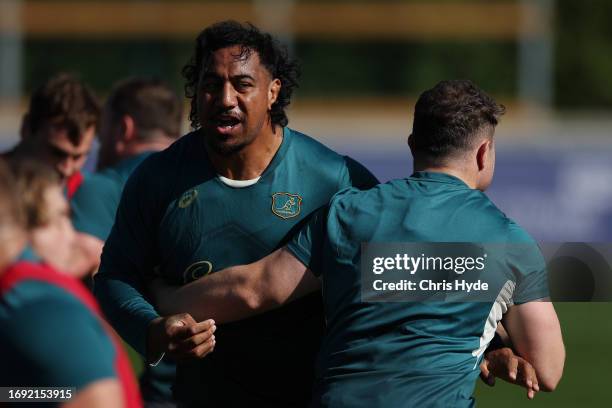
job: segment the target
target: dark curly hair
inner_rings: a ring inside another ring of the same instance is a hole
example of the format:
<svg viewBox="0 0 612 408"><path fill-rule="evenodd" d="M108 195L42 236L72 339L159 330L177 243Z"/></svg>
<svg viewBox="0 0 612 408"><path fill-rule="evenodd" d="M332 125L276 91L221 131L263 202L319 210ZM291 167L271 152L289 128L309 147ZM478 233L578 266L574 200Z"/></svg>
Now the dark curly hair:
<svg viewBox="0 0 612 408"><path fill-rule="evenodd" d="M182 74L186 81L185 88L186 97L191 99L191 108L189 116L192 128L196 129L200 127L197 109L198 80L202 70L207 69L211 61L212 54L217 50L237 45L241 46L239 58L248 57L251 52L257 53L263 66L267 69L273 78L278 78L281 82L281 88L278 96L269 113L273 125L287 126L288 120L285 109L290 103L291 96L298 83L300 72L298 63L289 56L287 49L269 34L261 31L249 22L244 24L229 20L210 25L197 36L194 54L188 63L183 67Z"/></svg>
<svg viewBox="0 0 612 408"><path fill-rule="evenodd" d="M416 102L412 138L412 144L415 151L432 159L443 159L447 157L470 149L482 130L493 129L498 123L499 119L505 112L505 107L496 103L493 99L469 80L447 80L439 83L433 88L424 92Z"/></svg>

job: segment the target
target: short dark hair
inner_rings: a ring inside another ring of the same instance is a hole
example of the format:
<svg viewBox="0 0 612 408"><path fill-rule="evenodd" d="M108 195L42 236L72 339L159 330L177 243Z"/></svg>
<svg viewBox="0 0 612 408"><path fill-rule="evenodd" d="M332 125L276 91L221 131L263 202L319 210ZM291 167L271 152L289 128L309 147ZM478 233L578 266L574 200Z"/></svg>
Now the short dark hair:
<svg viewBox="0 0 612 408"><path fill-rule="evenodd" d="M66 73L61 73L46 81L43 85L36 89L32 95L27 115L24 124L30 134L35 134L43 126L51 123L66 129L70 140L74 143L78 144L86 130L92 126L97 126L100 113L100 105L92 90L74 76Z"/></svg>
<svg viewBox="0 0 612 408"><path fill-rule="evenodd" d="M191 109L189 117L192 128L197 129L200 125L197 110L197 100L198 82L201 71L208 68L213 51L237 45L241 46L240 57L246 57L252 52L256 52L262 64L268 71L273 78L278 78L281 82L281 88L277 99L270 111L271 121L273 125L287 126L288 120L285 109L290 103L291 96L298 83L300 72L298 63L289 56L287 49L283 46L269 34L262 32L256 27L249 23L243 24L230 20L213 24L202 31L197 38L194 54L182 71L183 76L186 80L185 91L187 97L191 99Z"/></svg>
<svg viewBox="0 0 612 408"><path fill-rule="evenodd" d="M422 93L416 104L412 137L412 146L415 153L424 155L431 160L439 160L469 150L483 130L493 130L498 123L499 119L505 112L504 106L498 104L489 96L469 80L447 80L439 83L434 87Z"/></svg>
<svg viewBox="0 0 612 408"><path fill-rule="evenodd" d="M159 130L163 131L168 137L177 138L181 135L182 102L172 88L161 80L149 78L130 78L116 84L107 100L105 107L113 120L117 120L124 115L132 117L138 129L138 138L147 139L153 136L154 131Z"/></svg>

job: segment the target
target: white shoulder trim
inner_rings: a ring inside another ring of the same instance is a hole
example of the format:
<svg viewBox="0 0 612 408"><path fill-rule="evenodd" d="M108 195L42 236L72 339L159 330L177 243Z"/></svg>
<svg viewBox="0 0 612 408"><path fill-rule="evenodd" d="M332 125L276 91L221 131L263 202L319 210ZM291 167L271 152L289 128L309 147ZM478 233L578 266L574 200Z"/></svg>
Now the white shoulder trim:
<svg viewBox="0 0 612 408"><path fill-rule="evenodd" d="M516 286L515 282L508 280L501 289L493 305L485 322L482 334L480 338L479 348L473 351L472 354L476 359L475 367L477 366L480 358L484 353L490 342L494 337L498 322L502 319L503 315L507 312L509 307L513 305L513 294Z"/></svg>

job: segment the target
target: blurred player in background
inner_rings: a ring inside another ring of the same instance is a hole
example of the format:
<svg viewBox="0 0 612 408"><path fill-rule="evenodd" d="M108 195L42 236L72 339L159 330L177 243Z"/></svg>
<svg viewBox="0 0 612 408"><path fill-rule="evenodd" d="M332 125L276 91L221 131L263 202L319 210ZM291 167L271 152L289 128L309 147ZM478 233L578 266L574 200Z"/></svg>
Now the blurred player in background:
<svg viewBox="0 0 612 408"><path fill-rule="evenodd" d="M99 171L87 177L71 201L72 219L75 228L95 243L97 256L90 270L97 270L103 245L111 230L123 188L130 174L141 162L153 152L165 149L181 135L182 102L168 85L158 80L134 78L120 82L114 87L104 107L99 131L100 147L98 165ZM141 381L141 389L146 406L172 406L172 394L170 388L174 380L175 366L166 360L155 367L146 366Z"/></svg>
<svg viewBox="0 0 612 408"><path fill-rule="evenodd" d="M95 300L81 283L69 275L57 272L49 263L33 263L22 261L13 264L0 273L0 359L4 368L0 371L0 383L4 386L51 387L76 387L75 395L65 406L86 407L141 407L140 396L129 361L109 326L104 321ZM28 161L21 161L15 166L18 189L32 246L55 261L58 265L69 256L71 243L75 237L68 215L68 206L58 174L41 164ZM2 193L2 202L11 195Z"/></svg>
<svg viewBox="0 0 612 408"><path fill-rule="evenodd" d="M118 209L116 221L104 248L100 270L95 277L95 293L116 330L149 361L156 361L164 352L179 357L200 357L212 339L206 334L210 323L198 323L188 314L160 317L147 296L147 281L156 273L175 284L186 284L207 274L232 265L252 262L272 252L284 243L307 215L326 203L340 189L351 186L370 187L377 181L369 172L355 162L332 151L311 138L289 128L285 110L297 84L298 66L272 37L252 26L231 22L222 22L209 27L198 36L192 61L184 68L187 94L192 100L190 118L195 131L183 137L164 152L153 154L144 161L128 180ZM320 294L313 294L287 307L256 318L219 327L215 351L203 359L182 361L178 366L176 392L179 402L185 406L251 406L282 407L306 406L310 400L314 374L314 362L324 327ZM222 307L226 299L216 298L215 303Z"/></svg>
<svg viewBox="0 0 612 408"><path fill-rule="evenodd" d="M4 159L0 159L0 274L10 264L15 260L23 249L26 243L25 223L24 216L13 175Z"/></svg>
<svg viewBox="0 0 612 408"><path fill-rule="evenodd" d="M407 179L394 180L365 191L348 189L336 195L328 206L318 211L285 247L250 265L231 268L211 275L177 289L158 288L159 308L164 313L188 312L197 317L204 315L218 319L235 319L251 313L277 307L322 287L328 331L319 354L313 406L346 407L469 407L475 405L472 396L480 362L501 318L516 350L535 367L538 376L525 381L532 397L534 391L554 389L561 377L565 357L559 322L551 302L540 301L548 297L546 265L536 245L525 231L502 213L482 192L491 184L495 163L494 130L503 109L469 81L445 81L421 95L416 105L413 133L409 141L414 158L415 173ZM490 274L501 275L491 302L473 302L468 298L462 302L362 302L361 247L362 242L436 242L525 243L530 245L506 245L507 257L490 269ZM210 299L225 298L228 306L220 309Z"/></svg>
<svg viewBox="0 0 612 408"><path fill-rule="evenodd" d="M45 82L42 86L35 90L31 98L28 111L24 117L21 130L21 139L18 145L11 151L5 154L13 158L29 158L45 163L55 169L66 185L68 198L72 197L84 179L81 170L91 149L95 134L100 110L99 104L93 92L79 80L68 74L59 74Z"/></svg>
<svg viewBox="0 0 612 408"><path fill-rule="evenodd" d="M68 199L72 198L85 178L81 171L92 146L100 111L98 101L90 89L79 80L68 74L60 74L47 81L32 94L28 111L24 117L21 130L21 140L12 150L2 155L14 162L33 160L48 165L51 171L55 170L64 186ZM75 242L70 255L61 269L79 276L86 275L92 262L99 257L91 241L85 236L81 236ZM44 254L35 254L46 261Z"/></svg>

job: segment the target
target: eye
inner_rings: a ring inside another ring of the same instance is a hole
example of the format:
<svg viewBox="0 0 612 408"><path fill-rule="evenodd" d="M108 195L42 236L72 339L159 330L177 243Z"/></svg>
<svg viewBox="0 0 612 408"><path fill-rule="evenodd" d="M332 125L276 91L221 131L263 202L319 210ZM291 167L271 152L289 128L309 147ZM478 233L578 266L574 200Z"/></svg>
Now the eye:
<svg viewBox="0 0 612 408"><path fill-rule="evenodd" d="M235 87L239 92L243 92L247 90L252 87L253 87L253 83L247 80L239 80L235 83Z"/></svg>
<svg viewBox="0 0 612 408"><path fill-rule="evenodd" d="M205 79L207 80L203 80L200 86L202 90L207 91L213 91L219 87L220 82L213 79Z"/></svg>
<svg viewBox="0 0 612 408"><path fill-rule="evenodd" d="M64 159L69 156L69 154L62 150L54 146L49 146L49 150L52 156L53 156L58 159Z"/></svg>

